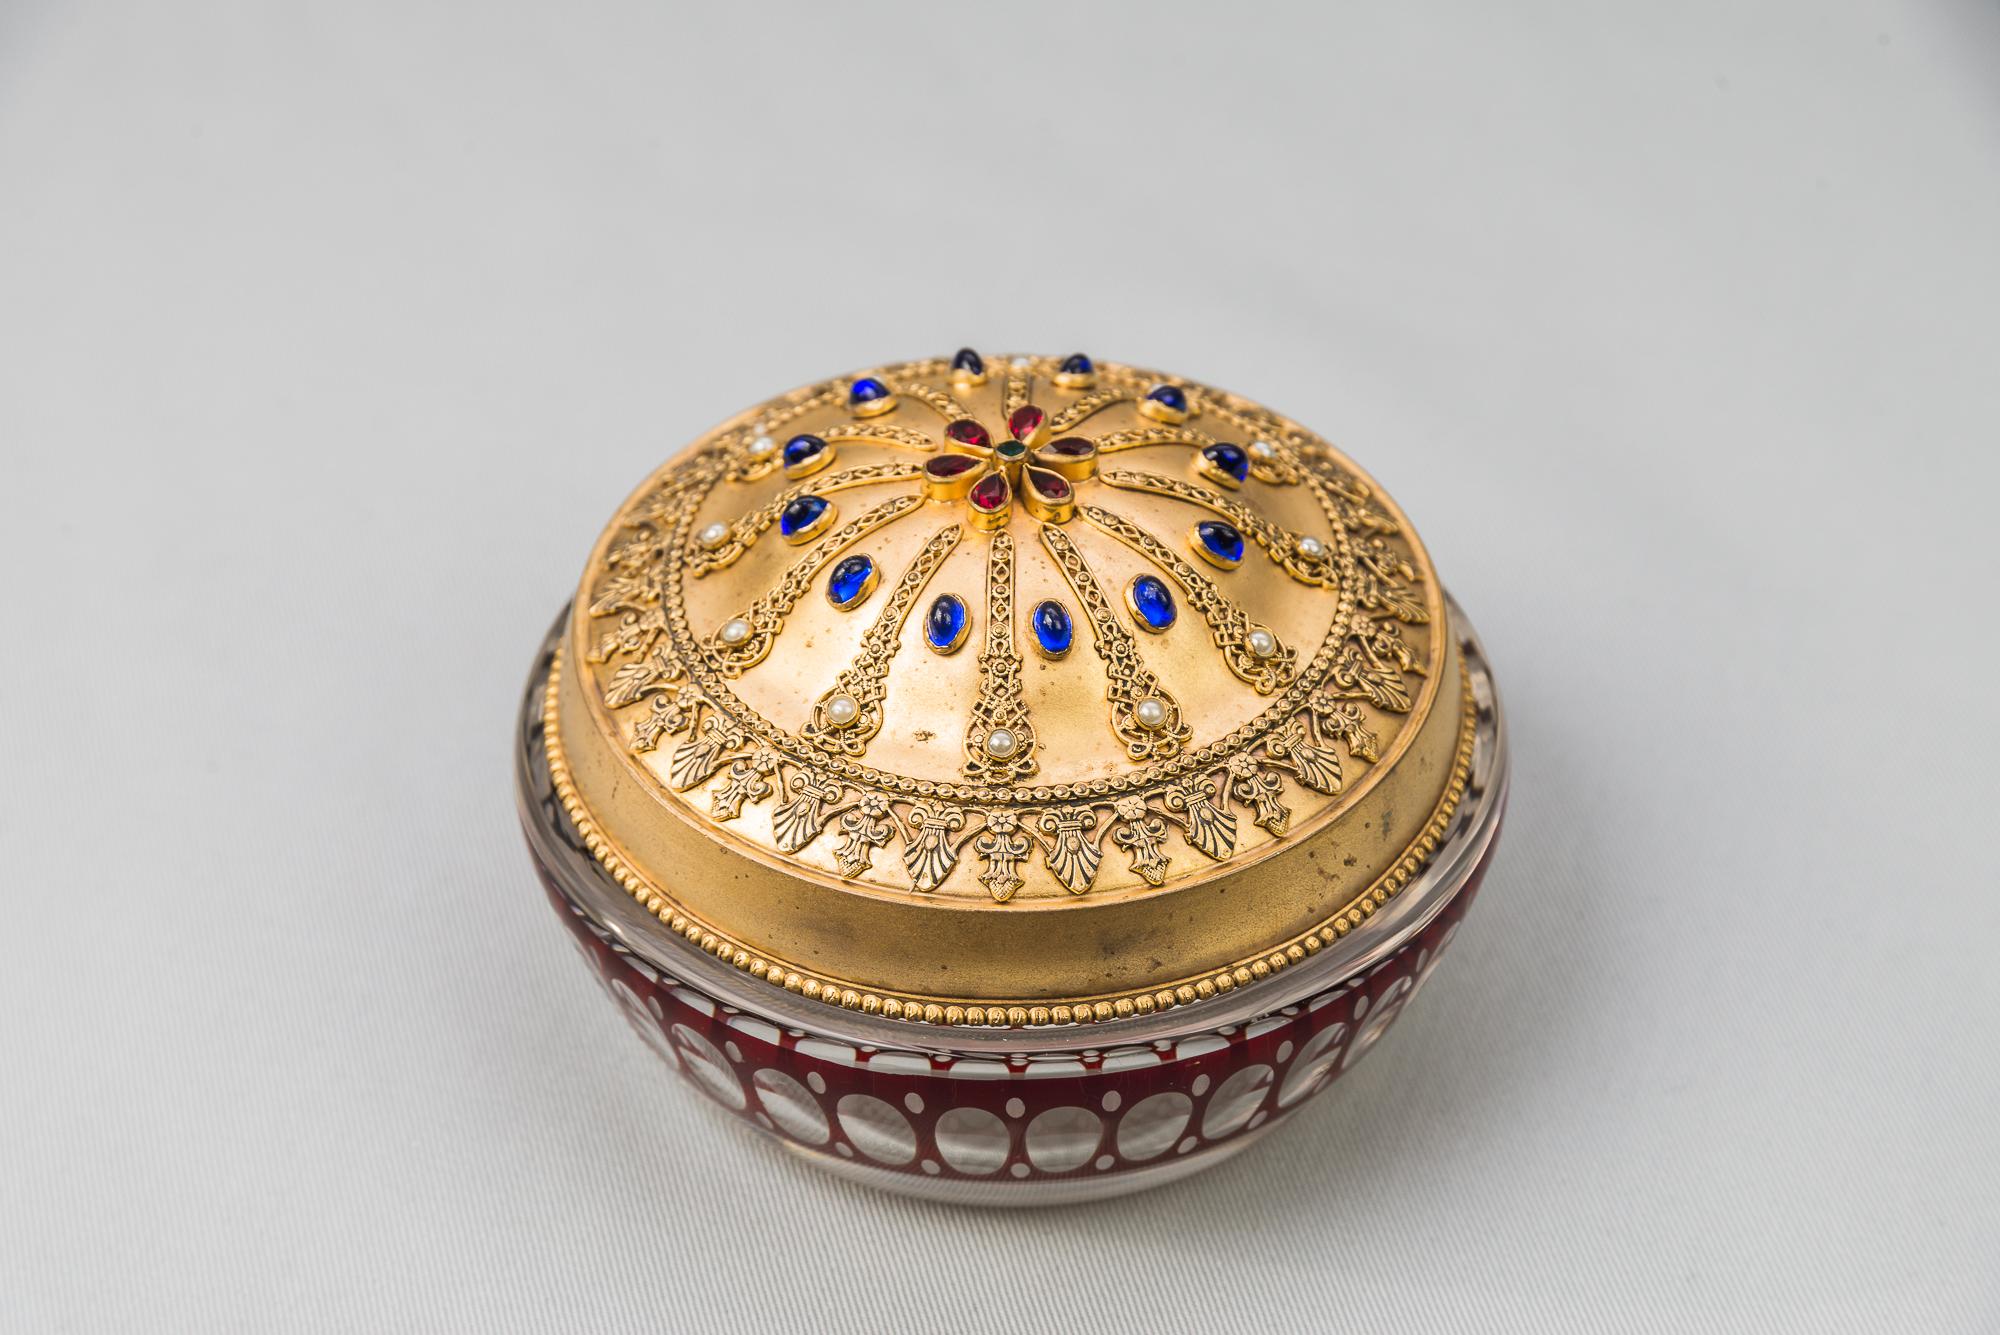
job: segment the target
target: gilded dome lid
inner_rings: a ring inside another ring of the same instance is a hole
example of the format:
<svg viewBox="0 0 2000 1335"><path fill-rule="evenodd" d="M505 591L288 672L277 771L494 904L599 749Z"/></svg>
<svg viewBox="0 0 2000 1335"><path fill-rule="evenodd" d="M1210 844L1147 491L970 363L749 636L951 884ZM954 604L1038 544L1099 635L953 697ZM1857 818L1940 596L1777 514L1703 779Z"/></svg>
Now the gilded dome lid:
<svg viewBox="0 0 2000 1335"><path fill-rule="evenodd" d="M548 704L549 749L560 792L601 861L669 926L754 972L869 1009L932 1012L1188 1000L1228 976L1346 933L1418 865L1463 780L1465 699L1442 594L1421 544L1394 503L1325 440L1254 402L1179 378L1075 356L984 358L966 349L955 356L880 367L794 391L741 414L675 456L629 498L590 555Z"/></svg>

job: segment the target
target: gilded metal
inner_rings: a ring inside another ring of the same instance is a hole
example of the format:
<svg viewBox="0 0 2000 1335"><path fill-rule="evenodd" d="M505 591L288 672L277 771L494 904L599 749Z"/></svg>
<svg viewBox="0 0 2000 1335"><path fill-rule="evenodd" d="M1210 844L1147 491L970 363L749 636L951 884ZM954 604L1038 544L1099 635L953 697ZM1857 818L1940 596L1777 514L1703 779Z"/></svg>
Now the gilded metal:
<svg viewBox="0 0 2000 1335"><path fill-rule="evenodd" d="M541 860L560 869L567 885L643 959L729 1005L799 1028L825 1023L821 1006L838 1006L859 1041L891 1049L908 1043L905 1021L957 1026L950 1042L1002 1062L1032 1042L1036 1050L1086 1055L1106 1042L1094 1023L1117 1019L1120 1045L1144 1045L1185 1031L1177 1008L1199 1004L1202 1023L1212 1026L1248 1023L1270 1011L1270 991L1247 984L1282 974L1284 989L1303 995L1367 974L1449 903L1490 848L1505 798L1507 737L1484 658L1464 621L1454 614L1450 621L1463 639L1468 688L1466 764L1438 819L1390 872L1339 914L1292 938L1267 940L1241 958L1175 985L1108 995L1023 996L1002 1001L950 993L924 996L871 989L796 966L788 968L716 932L667 900L625 864L579 802L557 739L544 726L555 717L546 660L531 679L515 756L525 826ZM560 627L543 654L552 658Z"/></svg>
<svg viewBox="0 0 2000 1335"><path fill-rule="evenodd" d="M1296 651L1266 627L1254 625L1238 605L1219 590L1214 582L1172 551L1157 537L1120 515L1097 506L1087 506L1082 513L1093 524L1140 552L1178 583L1191 606L1207 621L1214 645L1221 651L1231 672L1262 695L1271 695L1292 678L1297 659Z"/></svg>
<svg viewBox="0 0 2000 1335"><path fill-rule="evenodd" d="M541 763L545 770L530 781L547 784L586 849L613 882L674 935L727 967L806 999L890 1019L954 1026L1085 1025L1142 1016L1230 996L1250 984L1318 957L1338 966L1324 972L1340 978L1365 967L1351 951L1328 957L1325 949L1348 940L1372 919L1396 917L1406 903L1396 897L1420 879L1455 890L1468 866L1465 847L1455 848L1451 866L1438 868L1433 858L1447 845L1490 841L1505 783L1504 741L1481 664L1484 697L1470 680L1464 690L1459 738L1449 781L1418 835L1390 862L1386 871L1338 912L1301 933L1209 971L1159 986L1081 996L1043 989L1011 999L881 990L767 957L686 912L623 856L599 828L578 791L559 737L559 654L540 692ZM880 807L864 803L840 810L842 858L859 848L850 865L860 869L892 833ZM1143 826L1128 827L1113 836L1121 846L1136 850L1154 848L1166 840L1165 822L1149 817ZM1454 829L1470 784L1479 790L1474 825ZM817 811L840 796L838 789L815 788L800 797ZM1376 937L1361 961L1386 954L1385 941ZM1442 904L1433 893L1412 910L1435 912Z"/></svg>
<svg viewBox="0 0 2000 1335"><path fill-rule="evenodd" d="M1115 471L1102 475L1109 485L1184 499L1228 518L1295 580L1328 588L1340 587L1340 565L1334 545L1344 539L1338 534L1331 540L1290 532L1234 499L1189 482L1141 472Z"/></svg>
<svg viewBox="0 0 2000 1335"><path fill-rule="evenodd" d="M975 415L951 394L926 383L915 381L891 382L899 392L927 406L947 422L971 418Z"/></svg>
<svg viewBox="0 0 2000 1335"><path fill-rule="evenodd" d="M1044 525L1040 531L1041 540L1054 556L1062 574L1079 599L1094 636L1097 653L1103 663L1112 732L1124 743L1127 758L1133 761L1168 759L1179 754L1192 737L1192 731L1182 719L1179 704L1147 667L1132 636L1124 628L1090 568L1067 535L1060 528Z"/></svg>
<svg viewBox="0 0 2000 1335"><path fill-rule="evenodd" d="M819 434L829 442L852 441L873 444L898 446L919 451L931 451L938 448L937 442L916 429L874 421L859 421L854 423L828 428Z"/></svg>
<svg viewBox="0 0 2000 1335"><path fill-rule="evenodd" d="M856 540L890 524L917 507L918 502L910 497L897 497L856 518L820 543L790 568L774 587L759 597L742 617L723 622L705 648L723 673L733 677L761 662L783 626L786 617L822 570ZM747 638L737 639L723 634L738 619L751 629Z"/></svg>
<svg viewBox="0 0 2000 1335"><path fill-rule="evenodd" d="M917 468L895 462L850 469L822 476L812 482L787 488L764 504L730 521L717 520L703 527L685 558L688 574L699 577L733 564L777 522L786 505L808 494L823 496L835 491L890 481L905 481L922 476Z"/></svg>
<svg viewBox="0 0 2000 1335"><path fill-rule="evenodd" d="M1116 388L1106 388L1083 396L1055 411L1047 424L1047 433L1051 438L1064 436L1081 424L1112 405L1130 400L1132 396L1129 391Z"/></svg>
<svg viewBox="0 0 2000 1335"><path fill-rule="evenodd" d="M886 675L901 645L904 621L928 582L962 537L962 529L955 523L939 529L920 550L862 640L861 648L853 663L841 672L815 705L812 719L800 733L802 740L831 752L859 757L881 727ZM843 705L837 715L829 715L829 706L838 700L852 703L852 711Z"/></svg>
<svg viewBox="0 0 2000 1335"><path fill-rule="evenodd" d="M1035 730L1022 696L1023 661L1014 644L1014 541L1011 534L998 533L989 544L985 646L978 664L979 691L965 736L964 774L975 781L1015 785L1037 773ZM1004 744L993 743L996 730L1004 734Z"/></svg>
<svg viewBox="0 0 2000 1335"><path fill-rule="evenodd" d="M628 502L592 554L549 701L551 771L631 893L770 970L849 983L858 996L1090 996L1145 989L1223 966L1356 902L1422 843L1426 819L1452 789L1462 683L1428 558L1391 502L1330 446L1299 425L1235 395L1177 380L1202 427L1156 421L1144 408L1158 374L1100 361L1088 389L1056 385L1057 358L994 358L985 377L956 374L946 358L863 371L892 389L896 426L856 416L843 377L778 397L713 431L658 472ZM872 617L842 613L803 592L864 538L876 569L898 578ZM899 651L925 633L920 609L941 592L986 610L978 656ZM850 520L807 537L801 554L757 542L797 494L854 491ZM1267 559L1201 571L1178 551L1193 523L1223 516ZM1185 613L1140 646L1132 615L1109 595L1145 573L1164 580ZM799 485L772 468L770 443L804 433L839 442L842 466ZM1049 598L1064 603L1094 653L1050 659L1032 633L1032 608ZM1184 475L1218 441L1245 448L1250 477L1228 495ZM962 449L943 428L970 418L1004 446L1018 412L1027 457ZM974 504L981 480L1008 493L996 508ZM932 478L925 464L966 457L963 473Z"/></svg>

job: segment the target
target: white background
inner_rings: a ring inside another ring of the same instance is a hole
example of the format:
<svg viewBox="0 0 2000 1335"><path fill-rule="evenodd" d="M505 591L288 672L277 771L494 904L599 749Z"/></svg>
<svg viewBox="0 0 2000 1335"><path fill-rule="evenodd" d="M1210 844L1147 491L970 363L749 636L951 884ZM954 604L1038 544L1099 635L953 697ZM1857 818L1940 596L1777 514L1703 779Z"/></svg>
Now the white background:
<svg viewBox="0 0 2000 1335"><path fill-rule="evenodd" d="M1446 1329L1993 1330L2000 1320L2000 893L1992 850L2000 233L2000 10L1973 4L953 6L12 4L0 8L0 842L0 1326L12 1329ZM656 462L709 424L783 386L962 344L1096 355L1183 371L1261 398L1342 442L1401 499L1485 636L1512 714L1517 788L1500 861L1448 967L1379 1052L1281 1137L1193 1184L1102 1207L1000 1217L905 1204L824 1180L708 1122L595 993L527 870L509 794L509 728L530 653L614 504Z"/></svg>

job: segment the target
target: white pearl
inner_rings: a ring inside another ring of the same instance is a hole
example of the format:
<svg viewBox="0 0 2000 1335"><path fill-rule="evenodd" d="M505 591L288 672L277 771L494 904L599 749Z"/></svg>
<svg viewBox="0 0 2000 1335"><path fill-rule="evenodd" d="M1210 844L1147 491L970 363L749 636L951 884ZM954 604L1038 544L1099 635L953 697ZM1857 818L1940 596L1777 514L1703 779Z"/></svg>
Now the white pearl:
<svg viewBox="0 0 2000 1335"><path fill-rule="evenodd" d="M1277 642L1272 633L1267 630L1259 628L1251 631L1246 638L1247 646L1252 654L1259 658L1270 658L1277 652Z"/></svg>
<svg viewBox="0 0 2000 1335"><path fill-rule="evenodd" d="M751 441L748 447L748 453L754 458L766 458L776 450L776 441L768 435L760 435Z"/></svg>
<svg viewBox="0 0 2000 1335"><path fill-rule="evenodd" d="M1032 359L1026 356L1017 356L1011 360L1011 366L1015 369L1026 369L1032 365Z"/></svg>
<svg viewBox="0 0 2000 1335"><path fill-rule="evenodd" d="M708 525L701 530L697 540L703 548L712 548L722 545L729 535L729 528L719 521Z"/></svg>
<svg viewBox="0 0 2000 1335"><path fill-rule="evenodd" d="M1140 699L1134 706L1134 715L1136 720L1142 727L1152 730L1160 728L1166 723L1168 714L1167 708L1163 701L1153 697Z"/></svg>
<svg viewBox="0 0 2000 1335"><path fill-rule="evenodd" d="M853 697L844 694L834 696L825 703L824 710L828 723L837 728L844 728L850 726L859 718L860 706Z"/></svg>
<svg viewBox="0 0 2000 1335"><path fill-rule="evenodd" d="M1297 550L1300 555L1309 559L1316 559L1324 554L1324 544L1318 539L1309 536L1300 538L1297 543Z"/></svg>
<svg viewBox="0 0 2000 1335"><path fill-rule="evenodd" d="M1004 728L996 728L990 732L985 740L985 748L989 754L999 758L1011 756L1017 750L1018 742L1014 731Z"/></svg>
<svg viewBox="0 0 2000 1335"><path fill-rule="evenodd" d="M1254 457L1261 460L1268 460L1274 458L1277 452L1275 447L1271 442L1264 440L1257 440L1250 447L1250 454Z"/></svg>
<svg viewBox="0 0 2000 1335"><path fill-rule="evenodd" d="M717 636L721 642L728 645L738 645L744 642L751 636L751 625L743 618L733 618L723 624Z"/></svg>

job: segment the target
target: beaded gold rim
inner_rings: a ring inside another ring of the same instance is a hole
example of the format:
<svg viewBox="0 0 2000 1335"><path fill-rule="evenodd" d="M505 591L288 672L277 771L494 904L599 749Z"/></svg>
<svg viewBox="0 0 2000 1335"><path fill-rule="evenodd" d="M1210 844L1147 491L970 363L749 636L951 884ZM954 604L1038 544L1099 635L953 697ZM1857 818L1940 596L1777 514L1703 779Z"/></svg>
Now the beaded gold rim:
<svg viewBox="0 0 2000 1335"><path fill-rule="evenodd" d="M1477 710L1466 666L1460 665L1461 718L1450 774L1428 820L1391 866L1366 889L1315 927L1223 968L1158 987L1077 999L1065 1003L955 1000L856 987L847 982L766 957L690 914L628 862L590 815L570 773L558 724L562 655L559 649L551 659L541 710L545 760L557 798L588 851L619 886L678 937L755 978L816 1001L872 1015L944 1026L1014 1026L1106 1022L1196 1003L1258 981L1309 958L1362 925L1416 876L1435 852L1458 809L1469 780L1477 731Z"/></svg>

